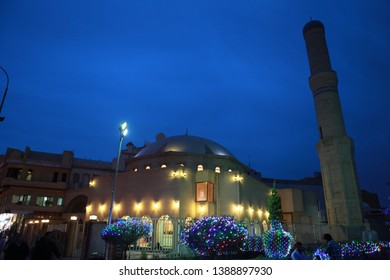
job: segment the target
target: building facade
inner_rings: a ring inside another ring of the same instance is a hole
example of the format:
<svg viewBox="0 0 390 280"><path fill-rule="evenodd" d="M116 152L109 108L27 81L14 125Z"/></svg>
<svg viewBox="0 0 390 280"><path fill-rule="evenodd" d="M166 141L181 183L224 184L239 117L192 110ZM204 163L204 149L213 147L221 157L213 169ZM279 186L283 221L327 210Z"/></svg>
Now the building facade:
<svg viewBox="0 0 390 280"><path fill-rule="evenodd" d="M194 136L185 135L166 137L162 134L158 134L156 141L139 148L130 143L122 152L120 168L118 175L112 215L114 219L129 217L147 218L153 226L153 233L149 242L138 242L135 246L148 250L162 249L180 252L179 234L184 227L193 221L205 216L234 216L237 221L244 223L251 235L261 235L269 226L266 204L272 186L253 175L253 170L236 159L226 148L208 139ZM11 224L16 225L19 233L32 245L37 238L49 230L57 230L64 234L62 253L67 256L86 259L91 253L103 253L105 244L100 237L100 230L107 224L115 175L114 169L116 158L111 162L105 162L75 158L72 152L66 151L61 154L54 154L32 151L27 147L25 151L10 149L0 158L0 212L3 218L2 229ZM282 200L282 210L286 219L297 217L308 225L321 222L316 204L319 198L314 193L301 195L300 191L289 188L279 189ZM303 238L304 232L296 230L295 235Z"/></svg>
<svg viewBox="0 0 390 280"><path fill-rule="evenodd" d="M11 230L22 234L23 238L31 245L47 231L57 230L65 235L67 230L66 213L70 210L85 213L85 207L86 201L73 205L66 201L70 192L82 192L89 189L90 178L95 176L108 174L112 173L112 163L74 158L73 152L65 151L61 154L32 151L28 146L24 151L8 148L5 155L0 155L0 231ZM63 254L65 254L65 244L59 244ZM62 240L67 239L64 235Z"/></svg>

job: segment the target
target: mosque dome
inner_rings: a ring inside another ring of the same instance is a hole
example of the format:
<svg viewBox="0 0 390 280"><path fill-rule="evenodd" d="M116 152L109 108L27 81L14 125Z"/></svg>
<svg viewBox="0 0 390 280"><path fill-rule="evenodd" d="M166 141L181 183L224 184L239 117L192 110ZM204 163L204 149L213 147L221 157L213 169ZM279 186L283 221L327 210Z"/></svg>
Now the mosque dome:
<svg viewBox="0 0 390 280"><path fill-rule="evenodd" d="M178 136L166 137L162 134L160 132L156 138L156 142L147 145L134 156L136 157L140 157L158 155L165 153L174 152L186 153L199 154L214 155L234 157L228 150L219 144L213 141L203 138L194 136L184 135Z"/></svg>

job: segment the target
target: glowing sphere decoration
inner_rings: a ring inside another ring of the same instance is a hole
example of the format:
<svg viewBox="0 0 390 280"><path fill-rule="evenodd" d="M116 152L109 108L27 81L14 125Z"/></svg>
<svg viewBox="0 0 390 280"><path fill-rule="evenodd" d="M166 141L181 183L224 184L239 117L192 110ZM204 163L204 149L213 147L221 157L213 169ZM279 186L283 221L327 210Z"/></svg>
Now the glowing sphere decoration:
<svg viewBox="0 0 390 280"><path fill-rule="evenodd" d="M330 258L329 254L328 254L320 249L319 247L314 253L313 255L313 259L316 260L330 260Z"/></svg>
<svg viewBox="0 0 390 280"><path fill-rule="evenodd" d="M181 241L182 244L187 245L199 255L204 256L236 255L243 252L248 238L248 230L243 226L236 223L232 217L228 216L217 217L213 216L211 217L204 217L201 219L196 221L187 228L182 231L180 235Z"/></svg>
<svg viewBox="0 0 390 280"><path fill-rule="evenodd" d="M128 245L136 241L141 238L147 239L151 236L152 230L152 225L145 219L133 218L129 218L125 220L124 219L120 219L102 229L101 234L102 239L113 244L119 244Z"/></svg>
<svg viewBox="0 0 390 280"><path fill-rule="evenodd" d="M282 259L288 256L292 246L293 242L293 238L291 234L283 229L280 221L274 219L271 223L271 229L264 232L262 239L264 251L267 257L274 259Z"/></svg>
<svg viewBox="0 0 390 280"><path fill-rule="evenodd" d="M264 251L263 250L262 240L260 236L249 236L245 247L245 251L252 252L256 252L260 253Z"/></svg>

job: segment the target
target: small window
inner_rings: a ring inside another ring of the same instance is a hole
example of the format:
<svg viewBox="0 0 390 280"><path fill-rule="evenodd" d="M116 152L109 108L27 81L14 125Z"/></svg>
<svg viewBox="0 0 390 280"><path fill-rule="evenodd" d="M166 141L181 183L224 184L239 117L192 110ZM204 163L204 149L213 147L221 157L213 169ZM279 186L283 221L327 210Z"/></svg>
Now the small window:
<svg viewBox="0 0 390 280"><path fill-rule="evenodd" d="M57 202L57 206L62 206L63 204L63 198L62 197L58 197Z"/></svg>
<svg viewBox="0 0 390 280"><path fill-rule="evenodd" d="M146 165L145 168L146 170L150 170L151 169L150 165Z"/></svg>
<svg viewBox="0 0 390 280"><path fill-rule="evenodd" d="M203 171L204 170L203 165L198 165L197 167L197 171Z"/></svg>
<svg viewBox="0 0 390 280"><path fill-rule="evenodd" d="M54 198L55 197L39 196L38 196L36 200L36 205L38 206L49 207L53 206Z"/></svg>
<svg viewBox="0 0 390 280"><path fill-rule="evenodd" d="M215 169L215 173L220 173L221 171L220 167L216 167Z"/></svg>
<svg viewBox="0 0 390 280"><path fill-rule="evenodd" d="M19 195L15 194L12 196L12 200L11 202L18 205L29 205L31 200L31 195Z"/></svg>
<svg viewBox="0 0 390 280"><path fill-rule="evenodd" d="M166 168L167 166L167 164L163 164L162 163L161 168Z"/></svg>
<svg viewBox="0 0 390 280"><path fill-rule="evenodd" d="M61 182L66 182L67 178L67 173L63 173L62 175Z"/></svg>

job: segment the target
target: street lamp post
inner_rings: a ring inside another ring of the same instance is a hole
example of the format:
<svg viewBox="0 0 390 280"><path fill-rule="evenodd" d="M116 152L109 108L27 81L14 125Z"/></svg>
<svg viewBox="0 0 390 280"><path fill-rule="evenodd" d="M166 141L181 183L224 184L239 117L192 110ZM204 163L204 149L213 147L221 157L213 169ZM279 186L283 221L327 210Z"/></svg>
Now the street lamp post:
<svg viewBox="0 0 390 280"><path fill-rule="evenodd" d="M120 134L120 138L118 152L116 164L114 180L114 184L112 190L111 197L111 201L110 205L109 214L107 225L109 225L112 223L113 209L115 201L115 195L117 184L117 178L121 153L122 147L123 138L127 135L128 131L126 122L122 122L119 127ZM106 241L105 252L105 258L108 259L108 245Z"/></svg>
<svg viewBox="0 0 390 280"><path fill-rule="evenodd" d="M0 65L1 70L5 73L6 77L6 85L3 96L0 107L0 113L1 113L4 102L7 94L9 82L9 77L5 69L1 66ZM1 117L0 115L0 122L4 121L5 117Z"/></svg>

